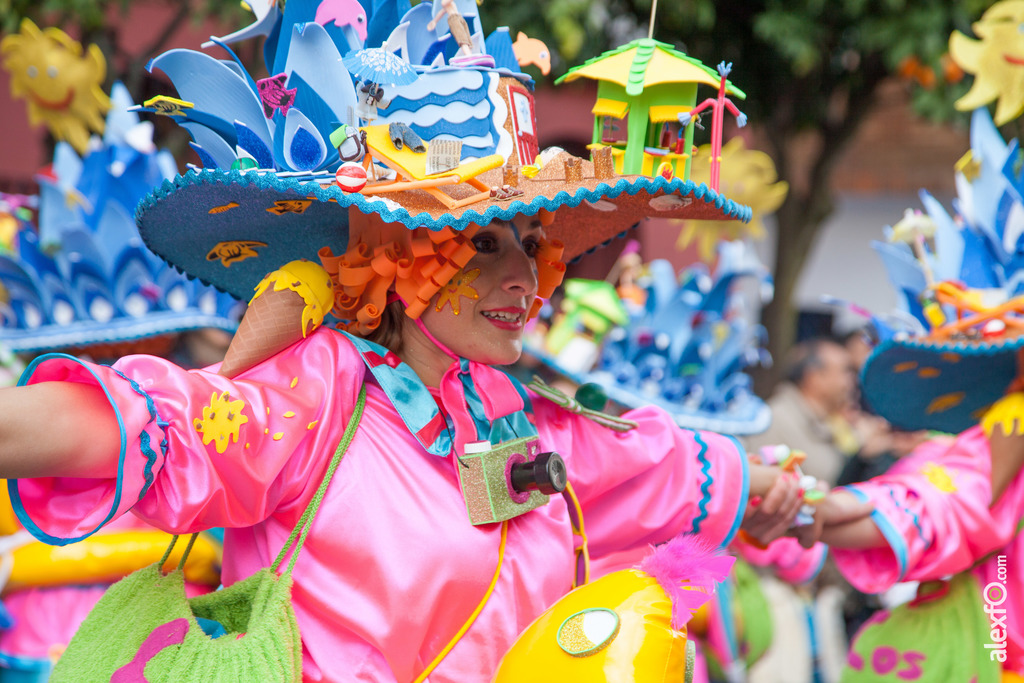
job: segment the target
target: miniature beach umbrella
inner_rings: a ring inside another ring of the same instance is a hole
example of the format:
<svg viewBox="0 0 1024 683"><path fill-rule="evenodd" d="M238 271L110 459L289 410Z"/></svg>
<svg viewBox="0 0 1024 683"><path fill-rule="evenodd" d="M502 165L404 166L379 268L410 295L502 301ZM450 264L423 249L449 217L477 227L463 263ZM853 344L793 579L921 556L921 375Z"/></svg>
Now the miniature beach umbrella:
<svg viewBox="0 0 1024 683"><path fill-rule="evenodd" d="M342 61L344 65L356 80L373 82L379 85L389 84L394 86L407 85L417 80L418 75L409 62L388 50L382 45L382 47L353 50L346 54Z"/></svg>

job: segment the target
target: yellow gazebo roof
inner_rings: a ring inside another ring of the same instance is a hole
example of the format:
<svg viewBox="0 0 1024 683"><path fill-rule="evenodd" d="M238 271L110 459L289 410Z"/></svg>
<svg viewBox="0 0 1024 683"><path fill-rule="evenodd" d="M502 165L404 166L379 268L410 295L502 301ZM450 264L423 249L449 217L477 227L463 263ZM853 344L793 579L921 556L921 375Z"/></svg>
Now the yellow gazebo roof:
<svg viewBox="0 0 1024 683"><path fill-rule="evenodd" d="M598 56L571 70L556 80L556 84L584 78L614 82L626 89L628 95L637 95L647 86L676 83L698 83L718 88L720 77L717 72L691 57L674 49L671 45L650 39L640 39ZM728 93L744 98L745 94L727 81Z"/></svg>

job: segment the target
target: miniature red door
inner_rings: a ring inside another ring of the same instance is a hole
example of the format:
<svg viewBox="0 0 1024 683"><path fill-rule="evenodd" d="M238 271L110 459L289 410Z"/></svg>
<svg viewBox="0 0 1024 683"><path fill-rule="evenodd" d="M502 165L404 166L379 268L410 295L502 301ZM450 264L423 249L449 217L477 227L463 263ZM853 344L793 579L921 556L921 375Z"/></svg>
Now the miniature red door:
<svg viewBox="0 0 1024 683"><path fill-rule="evenodd" d="M513 133L520 166L533 164L539 151L539 145L535 125L535 116L534 99L531 93L524 87L518 84L509 84L509 99L511 103L511 112Z"/></svg>

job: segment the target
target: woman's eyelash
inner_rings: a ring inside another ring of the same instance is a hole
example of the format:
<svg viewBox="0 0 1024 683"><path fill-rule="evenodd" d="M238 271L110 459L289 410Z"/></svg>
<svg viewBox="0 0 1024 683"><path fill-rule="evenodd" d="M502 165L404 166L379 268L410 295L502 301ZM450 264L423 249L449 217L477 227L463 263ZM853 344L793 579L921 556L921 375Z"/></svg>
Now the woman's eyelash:
<svg viewBox="0 0 1024 683"><path fill-rule="evenodd" d="M496 251L499 247L498 240L495 236L489 235L477 235L473 240L473 244L478 253L490 253ZM540 240L534 239L527 239L522 242L522 248L526 254L532 258L537 254L540 248Z"/></svg>

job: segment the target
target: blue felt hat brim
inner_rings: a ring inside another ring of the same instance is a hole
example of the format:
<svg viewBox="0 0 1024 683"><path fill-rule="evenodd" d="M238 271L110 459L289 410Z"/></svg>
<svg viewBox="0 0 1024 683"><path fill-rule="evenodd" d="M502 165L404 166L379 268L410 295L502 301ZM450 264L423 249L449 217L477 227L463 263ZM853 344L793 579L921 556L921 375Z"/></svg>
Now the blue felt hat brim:
<svg viewBox="0 0 1024 683"><path fill-rule="evenodd" d="M907 430L925 429L953 433L958 433L978 424L986 409L1003 395L1017 374L1017 350L1024 345L1024 336L995 343L931 342L917 339L889 340L879 345L866 362L861 375L862 392L870 407L896 427Z"/></svg>
<svg viewBox="0 0 1024 683"><path fill-rule="evenodd" d="M184 273L244 300L250 299L257 284L265 275L293 259L317 260L318 249L327 246L337 255L347 250L349 208L380 216L383 221L437 230L447 227L460 231L472 224L485 225L495 220L510 220L517 215L559 210L555 223L548 230L548 235L565 243L567 260L593 249L623 233L648 216L749 221L751 210L702 185L683 180L629 176L577 186L549 182L545 187L559 188L549 196L525 194L524 200L478 202L454 211L419 211L414 214L396 201L403 193L375 196L344 192L335 185L323 187L318 182L304 182L264 172L193 170L163 183L140 202L135 213L142 239L153 252ZM215 246L226 243L249 244L252 257L235 259L207 258ZM650 198L672 194L684 200L678 207L660 213L649 205ZM297 202L289 212L280 202ZM618 207L609 212L607 203Z"/></svg>

